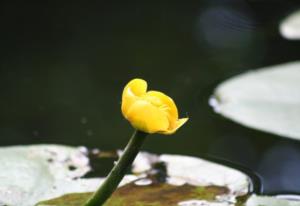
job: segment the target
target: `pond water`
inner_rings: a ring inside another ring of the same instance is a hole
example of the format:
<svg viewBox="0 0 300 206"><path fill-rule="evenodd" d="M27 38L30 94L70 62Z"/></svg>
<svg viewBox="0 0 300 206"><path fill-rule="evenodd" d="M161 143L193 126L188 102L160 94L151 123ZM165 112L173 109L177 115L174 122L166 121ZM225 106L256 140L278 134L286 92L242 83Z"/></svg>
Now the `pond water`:
<svg viewBox="0 0 300 206"><path fill-rule="evenodd" d="M125 3L107 3L97 2L76 4L52 3L29 4L22 2L1 2L1 17L0 106L0 146L11 145L49 143L73 145L84 145L90 148L97 148L108 150L123 148L132 132L131 128L121 115L120 108L121 93L124 85L133 77L141 77L148 81L150 89L163 91L173 97L179 107L181 116L190 116L190 121L173 136L152 135L147 141L143 149L155 153L169 153L199 156L216 156L245 166L262 175L265 193L288 192L300 192L299 172L300 168L300 142L249 129L215 114L208 104L208 100L217 84L232 76L255 68L297 60L299 56L300 41L288 41L281 37L278 30L280 20L300 6L300 2L295 0L262 1L248 0L207 0L195 2L149 3L137 2Z"/></svg>

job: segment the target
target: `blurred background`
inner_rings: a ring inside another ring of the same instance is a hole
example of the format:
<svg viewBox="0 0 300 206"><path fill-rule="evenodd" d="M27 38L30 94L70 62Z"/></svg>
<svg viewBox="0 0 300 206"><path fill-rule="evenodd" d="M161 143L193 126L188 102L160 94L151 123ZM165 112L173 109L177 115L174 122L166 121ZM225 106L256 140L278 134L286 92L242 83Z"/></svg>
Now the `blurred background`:
<svg viewBox="0 0 300 206"><path fill-rule="evenodd" d="M89 1L69 4L58 2L31 4L25 1L1 1L0 10L0 43L1 47L0 62L0 146L48 143L62 144L109 150L124 147L133 129L120 113L121 92L125 84L132 78L139 77L147 80L150 89L163 91L175 100L182 117L189 116L191 120L173 136L152 135L147 141L143 149L155 153L172 153L197 156L210 155L226 159L245 166L257 172L263 177L266 192L300 192L300 146L299 142L247 128L232 122L215 113L208 104L208 100L217 84L228 78L249 70L299 59L300 41L287 41L280 36L278 29L279 22L292 11L300 8L300 2L296 0L265 1L253 0L201 0L197 1L173 1L169 3L161 1L128 1L122 4L115 1Z"/></svg>

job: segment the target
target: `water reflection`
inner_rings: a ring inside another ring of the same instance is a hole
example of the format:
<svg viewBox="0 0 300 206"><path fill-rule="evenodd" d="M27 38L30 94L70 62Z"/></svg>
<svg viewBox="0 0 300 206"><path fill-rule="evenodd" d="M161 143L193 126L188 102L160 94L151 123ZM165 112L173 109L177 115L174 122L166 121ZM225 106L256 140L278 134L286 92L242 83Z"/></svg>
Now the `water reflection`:
<svg viewBox="0 0 300 206"><path fill-rule="evenodd" d="M251 16L246 13L236 9L231 8L227 6L217 6L215 7L209 8L200 14L199 19L199 33L202 34L205 40L211 47L220 48L234 48L239 49L243 48L246 49L253 41L255 26L254 20Z"/></svg>
<svg viewBox="0 0 300 206"><path fill-rule="evenodd" d="M259 164L258 172L263 176L264 188L269 192L295 192L299 191L300 185L299 173L300 169L300 153L299 149L292 144L288 143L279 142L265 152Z"/></svg>

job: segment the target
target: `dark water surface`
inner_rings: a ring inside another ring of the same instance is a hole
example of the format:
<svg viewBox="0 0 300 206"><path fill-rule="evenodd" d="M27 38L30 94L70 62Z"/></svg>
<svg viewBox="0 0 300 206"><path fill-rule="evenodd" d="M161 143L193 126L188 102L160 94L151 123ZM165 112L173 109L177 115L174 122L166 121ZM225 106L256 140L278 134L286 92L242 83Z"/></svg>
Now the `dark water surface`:
<svg viewBox="0 0 300 206"><path fill-rule="evenodd" d="M266 1L248 0L206 0L165 3L158 1L147 3L140 1L124 3L97 1L68 4L61 2L31 4L23 2L5 1L0 3L1 46L0 77L0 145L52 143L74 145L84 145L90 148L98 148L109 150L124 147L133 130L120 114L121 93L124 85L132 78L139 77L146 79L149 84L149 88L164 91L176 101L182 116L190 116L190 121L173 136L152 135L146 142L144 150L159 153L172 153L199 156L211 155L227 159L253 169L263 176L266 192L287 191L300 192L300 146L298 142L281 138L277 136L249 129L225 119L212 111L208 104L208 99L217 84L234 75L253 69L299 59L300 41L288 41L282 38L278 31L279 21L292 11L300 8L300 2L296 0Z"/></svg>

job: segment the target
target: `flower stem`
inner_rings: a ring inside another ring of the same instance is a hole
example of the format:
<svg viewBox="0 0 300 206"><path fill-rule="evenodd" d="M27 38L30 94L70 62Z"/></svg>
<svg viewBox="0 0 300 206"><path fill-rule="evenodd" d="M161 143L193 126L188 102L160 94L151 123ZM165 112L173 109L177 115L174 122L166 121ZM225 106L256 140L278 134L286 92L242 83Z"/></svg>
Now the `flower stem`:
<svg viewBox="0 0 300 206"><path fill-rule="evenodd" d="M112 194L116 189L126 173L129 167L130 167L138 153L147 135L147 133L142 132L138 130L135 130L133 134L122 155L107 177L103 183L98 189L92 196L83 206L102 206L106 201Z"/></svg>

